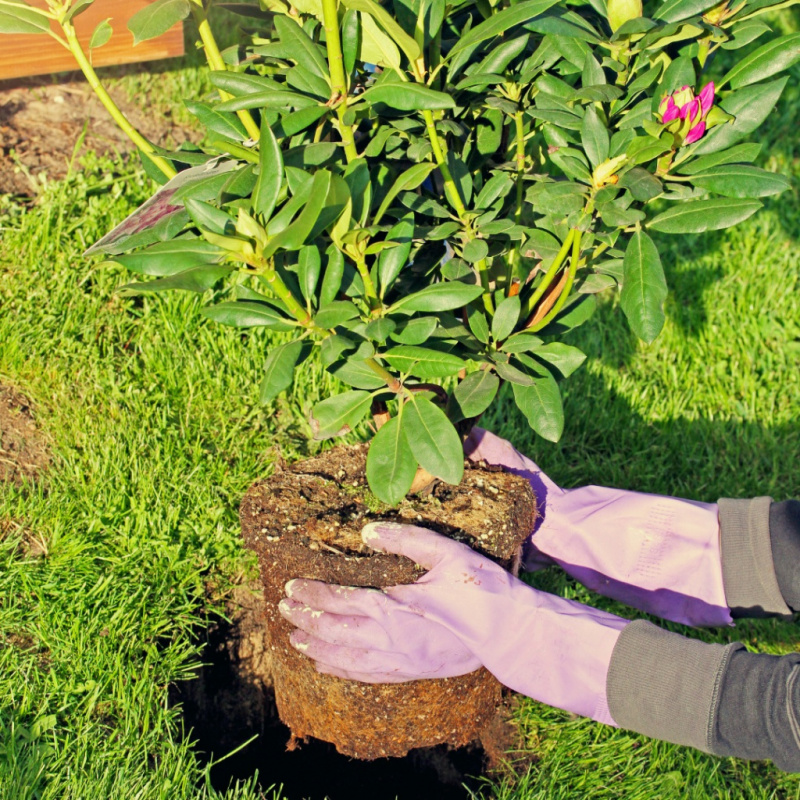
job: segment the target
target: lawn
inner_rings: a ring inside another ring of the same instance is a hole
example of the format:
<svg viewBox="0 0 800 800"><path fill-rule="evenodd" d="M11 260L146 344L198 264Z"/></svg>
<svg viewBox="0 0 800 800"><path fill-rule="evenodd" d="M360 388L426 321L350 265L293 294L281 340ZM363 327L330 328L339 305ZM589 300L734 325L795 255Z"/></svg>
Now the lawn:
<svg viewBox="0 0 800 800"><path fill-rule="evenodd" d="M255 571L238 538L237 503L251 481L268 473L277 450L290 460L313 452L306 416L311 405L329 392L333 380L309 365L291 394L263 408L257 403L257 384L270 334L218 327L199 316L202 300L186 296L128 299L115 292L129 277L120 269L84 259L81 252L150 195L153 187L135 163L85 156L61 182L46 183L36 204L0 197L0 382L30 397L53 464L36 478L0 485L0 797L9 800L239 798L281 797L281 775L264 762L257 778L217 790L168 696L170 684L189 678L199 659L207 626L232 588ZM769 201L763 211L733 231L660 241L671 289L666 329L653 345L643 346L629 333L614 297L607 298L594 318L572 336L591 357L564 386L567 427L558 446L536 439L507 397L483 421L530 455L563 487L595 483L706 500L768 494L777 500L800 495L796 461L800 446L800 204L795 190ZM481 791L488 798L800 798L800 780L767 764L721 759L574 718L530 701L522 701L515 716L535 761L522 779L488 781ZM800 68L794 67L786 94L758 138L764 144L758 165L800 177ZM796 624L765 620L707 633L669 626L706 641L743 641L757 652L782 653L800 648ZM203 84L192 56L178 70L117 78L153 106ZM550 569L532 578L541 587L631 616L630 610L602 600ZM774 20L780 28L797 29L789 14Z"/></svg>

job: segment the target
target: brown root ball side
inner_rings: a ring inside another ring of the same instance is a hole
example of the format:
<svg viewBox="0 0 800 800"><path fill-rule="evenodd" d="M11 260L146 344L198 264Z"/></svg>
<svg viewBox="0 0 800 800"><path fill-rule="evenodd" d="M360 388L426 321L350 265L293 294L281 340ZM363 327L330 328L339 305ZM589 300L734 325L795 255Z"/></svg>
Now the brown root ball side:
<svg viewBox="0 0 800 800"><path fill-rule="evenodd" d="M276 609L289 579L304 577L345 585L380 587L414 582L424 571L404 557L373 552L361 540L360 531L367 522L382 519L423 526L463 541L507 568L516 570L521 544L533 528L537 504L527 480L486 465L467 464L463 482L457 487L439 483L427 496L408 498L397 509L379 504L367 490L365 474L366 445L337 447L319 456L287 467L281 464L271 478L254 483L242 501L240 512L244 543L258 555L266 605L266 633L272 651L276 700L280 717L298 741L310 736L332 742L342 754L363 759L405 755L411 749L445 743L457 747L475 742L490 723L501 698L501 685L484 668L461 677L378 685L349 681L317 673L312 661L290 646L288 638L292 629Z"/></svg>

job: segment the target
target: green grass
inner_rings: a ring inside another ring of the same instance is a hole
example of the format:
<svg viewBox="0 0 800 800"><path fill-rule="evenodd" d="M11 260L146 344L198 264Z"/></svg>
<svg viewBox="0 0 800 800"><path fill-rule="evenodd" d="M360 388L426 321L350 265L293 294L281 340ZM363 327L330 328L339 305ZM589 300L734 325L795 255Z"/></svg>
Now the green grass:
<svg viewBox="0 0 800 800"><path fill-rule="evenodd" d="M28 556L19 532L0 537L0 796L3 800L129 798L145 800L217 797L167 701L168 684L186 677L199 656L196 636L212 606L205 589L211 582L221 590L254 569L238 539L237 504L248 484L268 470L276 446L290 459L311 453L305 414L334 384L314 367L304 368L294 393L263 409L256 403L256 384L270 338L262 333L247 335L203 321L196 298L122 299L113 290L129 278L122 271L87 262L80 253L151 193L151 186L133 166L87 156L81 171L47 188L32 208L0 198L0 381L19 387L33 399L56 460L40 482L0 488L0 520L15 519L45 544L46 555ZM485 424L531 455L563 486L597 483L708 500L770 494L777 500L800 495L796 458L800 448L800 263L797 257L800 216L796 193L786 193L736 231L660 241L671 287L666 330L649 348L634 341L612 300L573 339L591 355L587 365L565 384L566 430L559 446L536 440L506 397L485 419ZM517 719L536 760L522 781L487 784L485 795L501 800L544 798L800 798L800 779L763 764L721 759L581 720L525 700ZM761 137L765 144L762 165L800 176L796 113L800 70L795 67L787 94ZM735 630L683 633L714 641L742 640L759 652L779 653L799 649L796 624L767 621L740 623ZM534 577L539 586L622 613L628 613L549 570ZM160 83L155 74L120 77L151 92L175 89L175 70ZM253 783L231 788L225 797L252 800L261 795ZM281 780L264 765L264 784ZM203 83L188 66L184 80Z"/></svg>

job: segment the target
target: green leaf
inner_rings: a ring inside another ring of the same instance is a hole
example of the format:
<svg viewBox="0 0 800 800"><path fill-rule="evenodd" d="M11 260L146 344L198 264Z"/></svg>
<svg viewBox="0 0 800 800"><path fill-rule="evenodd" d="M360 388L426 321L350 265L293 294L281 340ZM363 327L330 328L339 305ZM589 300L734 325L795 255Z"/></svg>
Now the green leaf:
<svg viewBox="0 0 800 800"><path fill-rule="evenodd" d="M48 18L38 11L30 7L22 0L23 6L0 6L0 34L33 34L44 33L50 30Z"/></svg>
<svg viewBox="0 0 800 800"><path fill-rule="evenodd" d="M408 264L415 227L413 212L401 218L390 230L387 234L387 241L399 242L398 246L382 251L378 259L378 275L380 287L380 294L382 298L397 278L404 267Z"/></svg>
<svg viewBox="0 0 800 800"><path fill-rule="evenodd" d="M146 275L159 277L173 275L194 266L217 263L224 257L224 251L200 238L184 236L164 242L159 242L137 252L114 257L113 261L121 264L131 271Z"/></svg>
<svg viewBox="0 0 800 800"><path fill-rule="evenodd" d="M133 35L135 45L143 41L157 37L165 33L174 25L186 18L190 12L190 5L189 0L157 0L146 5L131 17L127 26Z"/></svg>
<svg viewBox="0 0 800 800"><path fill-rule="evenodd" d="M334 301L341 287L344 273L344 256L339 250L332 246L327 250L327 262L320 292L320 306L327 306Z"/></svg>
<svg viewBox="0 0 800 800"><path fill-rule="evenodd" d="M414 456L419 464L434 476L450 484L458 485L463 477L464 457L461 440L453 425L443 411L426 398L413 396L404 406L404 426L409 445Z"/></svg>
<svg viewBox="0 0 800 800"><path fill-rule="evenodd" d="M520 332L508 338L503 344L501 349L507 353L518 353L530 351L540 348L543 344L543 340L536 335L524 332Z"/></svg>
<svg viewBox="0 0 800 800"><path fill-rule="evenodd" d="M648 235L642 231L637 231L631 238L625 253L624 266L624 280L620 297L620 303L631 328L638 337L648 343L653 341L661 331L665 320L663 305L667 295L667 285L658 250Z"/></svg>
<svg viewBox="0 0 800 800"><path fill-rule="evenodd" d="M663 187L660 180L651 173L644 169L639 167L635 167L625 173L619 181L620 186L629 190L634 199L643 202L649 201L663 192Z"/></svg>
<svg viewBox="0 0 800 800"><path fill-rule="evenodd" d="M476 263L486 258L488 254L488 245L485 240L476 238L469 241L463 246L462 256L464 260L470 263Z"/></svg>
<svg viewBox="0 0 800 800"><path fill-rule="evenodd" d="M418 110L434 110L455 108L455 102L449 94L431 89L424 85L413 83L382 83L369 89L361 95L364 100L373 105L377 103L383 103L393 110L407 111Z"/></svg>
<svg viewBox="0 0 800 800"><path fill-rule="evenodd" d="M328 73L328 66L322 50L295 21L291 20L287 16L279 15L274 16L273 23L281 42L292 53L291 58L314 74L327 81Z"/></svg>
<svg viewBox="0 0 800 800"><path fill-rule="evenodd" d="M134 295L172 290L183 290L201 293L211 288L221 279L233 271L233 267L225 265L204 265L187 269L172 275L147 282L138 282L125 285L119 291L127 295Z"/></svg>
<svg viewBox="0 0 800 800"><path fill-rule="evenodd" d="M101 47L107 43L113 34L113 29L110 23L110 18L109 18L100 22L93 31L89 44L89 48L93 49Z"/></svg>
<svg viewBox="0 0 800 800"><path fill-rule="evenodd" d="M712 199L695 201L679 204L653 218L648 224L649 228L666 233L698 233L730 227L748 218L763 206L760 202L753 200L727 199Z"/></svg>
<svg viewBox="0 0 800 800"><path fill-rule="evenodd" d="M698 15L717 4L718 0L665 0L658 8L654 14L655 18L663 20L667 22L677 22Z"/></svg>
<svg viewBox="0 0 800 800"><path fill-rule="evenodd" d="M407 311L438 312L460 308L467 305L482 294L482 287L458 282L446 282L431 285L419 291L403 297L393 305L392 311L402 307Z"/></svg>
<svg viewBox="0 0 800 800"><path fill-rule="evenodd" d="M403 172L396 180L385 196L374 218L373 223L377 226L381 219L399 193L405 191L412 191L422 184L436 165L431 163L420 163L412 166Z"/></svg>
<svg viewBox="0 0 800 800"><path fill-rule="evenodd" d="M295 327L295 323L285 318L272 308L264 303L248 301L229 301L202 309L202 314L208 318L225 325L243 328L260 327L265 327L272 330L287 331Z"/></svg>
<svg viewBox="0 0 800 800"><path fill-rule="evenodd" d="M723 78L718 87L719 88L730 82L732 88L737 89L761 81L790 67L800 59L800 33L793 33L768 42L740 60L736 64Z"/></svg>
<svg viewBox="0 0 800 800"><path fill-rule="evenodd" d="M454 397L462 414L465 419L479 416L488 408L494 399L499 388L500 382L496 375L490 370L479 370L469 375L457 385L454 391Z"/></svg>
<svg viewBox="0 0 800 800"><path fill-rule="evenodd" d="M259 143L259 170L252 197L252 204L253 212L262 215L267 221L275 209L283 180L283 160L280 147L269 124L264 116L261 126L261 135Z"/></svg>
<svg viewBox="0 0 800 800"><path fill-rule="evenodd" d="M427 342L431 337L438 324L437 317L417 317L409 319L399 324L395 330L390 336L391 339L402 344L413 345L418 345Z"/></svg>
<svg viewBox="0 0 800 800"><path fill-rule="evenodd" d="M545 335L561 335L585 323L594 313L597 307L597 302L594 295L574 295L574 299L569 298L556 319L539 332Z"/></svg>
<svg viewBox="0 0 800 800"><path fill-rule="evenodd" d="M220 235L232 234L235 230L235 221L225 212L207 202L188 197L184 201L185 207L195 224L202 229Z"/></svg>
<svg viewBox="0 0 800 800"><path fill-rule="evenodd" d="M762 147L760 143L745 143L730 148L726 150L697 158L680 165L675 171L680 174L690 174L702 172L718 165L741 162L753 162L760 152Z"/></svg>
<svg viewBox="0 0 800 800"><path fill-rule="evenodd" d="M392 367L400 372L412 374L420 379L443 378L457 374L465 365L464 361L457 356L447 353L416 346L408 346L402 345L390 349L381 354L381 358L386 360Z"/></svg>
<svg viewBox="0 0 800 800"><path fill-rule="evenodd" d="M358 310L352 302L348 301L334 301L322 307L317 313L314 318L315 324L321 328L330 329L358 316Z"/></svg>
<svg viewBox="0 0 800 800"><path fill-rule="evenodd" d="M380 500L391 505L397 504L406 496L412 485L417 469L417 462L408 443L401 417L393 417L380 428L371 442L366 463L367 480L371 490Z"/></svg>
<svg viewBox="0 0 800 800"><path fill-rule="evenodd" d="M300 109L319 105L319 100L300 93L283 90L250 94L224 101L216 106L217 112L232 112L248 109L277 108L279 109L294 108Z"/></svg>
<svg viewBox="0 0 800 800"><path fill-rule="evenodd" d="M517 384L511 384L516 404L525 416L529 424L534 431L548 441L557 442L560 438L563 431L564 417L562 402L558 386L555 380L550 374L535 378L531 386L524 386Z"/></svg>
<svg viewBox="0 0 800 800"><path fill-rule="evenodd" d="M498 304L492 322L492 334L495 341L500 342L506 339L513 331L519 319L521 308L520 298L516 295L505 299Z"/></svg>
<svg viewBox="0 0 800 800"><path fill-rule="evenodd" d="M731 164L714 167L692 177L692 184L727 197L738 198L754 198L768 196L780 193L792 187L791 183L784 175L776 174L750 165Z"/></svg>
<svg viewBox="0 0 800 800"><path fill-rule="evenodd" d="M329 368L329 372L339 380L349 385L360 389L373 390L385 387L384 381L367 365L363 359L349 359L333 366Z"/></svg>
<svg viewBox="0 0 800 800"><path fill-rule="evenodd" d="M298 278L303 296L306 301L311 304L314 298L321 270L321 256L319 250L316 245L309 245L301 248L298 257Z"/></svg>
<svg viewBox="0 0 800 800"><path fill-rule="evenodd" d="M354 9L372 17L380 24L385 31L406 55L412 63L420 54L420 48L416 41L404 31L392 15L377 3L372 0L342 0L344 6L349 9Z"/></svg>
<svg viewBox="0 0 800 800"><path fill-rule="evenodd" d="M392 40L377 24L371 16L365 14L361 16L362 28L359 57L362 62L373 63L377 66L394 69L400 73L401 67L401 58L400 51Z"/></svg>
<svg viewBox="0 0 800 800"><path fill-rule="evenodd" d="M771 112L778 100L789 78L785 77L766 84L756 84L736 91L720 102L720 107L726 112L734 116L734 121L714 127L696 144L694 151L695 155L704 155L716 152L727 148L758 128Z"/></svg>
<svg viewBox="0 0 800 800"><path fill-rule="evenodd" d="M361 390L354 390L331 396L313 406L310 418L310 422L314 440L320 440L345 435L353 430L366 414L370 408L372 396L369 392Z"/></svg>
<svg viewBox="0 0 800 800"><path fill-rule="evenodd" d="M244 141L248 136L241 122L234 115L225 113L199 102L189 101L184 101L185 106L189 112L196 116L202 125L209 130L222 136L237 141Z"/></svg>
<svg viewBox="0 0 800 800"><path fill-rule="evenodd" d="M526 23L540 16L551 7L557 4L559 0L524 0L516 4L500 11L470 30L466 35L459 38L448 54L448 58L451 58L459 52L478 43L497 36L506 34L510 29L518 25Z"/></svg>
<svg viewBox="0 0 800 800"><path fill-rule="evenodd" d="M489 332L489 326L482 310L472 306L467 306L467 317L469 328L478 340L487 345L490 339Z"/></svg>
<svg viewBox="0 0 800 800"><path fill-rule="evenodd" d="M285 90L285 85L270 78L248 73L243 73L211 71L207 76L213 86L237 97L246 95Z"/></svg>
<svg viewBox="0 0 800 800"><path fill-rule="evenodd" d="M345 12L342 22L342 28L341 32L344 67L346 75L351 75L355 67L359 52L361 39L361 26L358 12L354 9L350 9Z"/></svg>
<svg viewBox="0 0 800 800"><path fill-rule="evenodd" d="M559 342L553 342L540 347L533 349L533 356L544 360L551 364L566 378L572 374L583 364L586 359L586 355L579 348Z"/></svg>
<svg viewBox="0 0 800 800"><path fill-rule="evenodd" d="M277 347L270 352L265 362L264 373L260 386L260 403L265 404L270 402L291 385L295 368L303 353L304 345L303 340L296 340Z"/></svg>
<svg viewBox="0 0 800 800"><path fill-rule="evenodd" d="M596 168L608 158L610 140L608 130L605 125L600 119L594 106L587 106L581 126L582 144L592 166Z"/></svg>
<svg viewBox="0 0 800 800"><path fill-rule="evenodd" d="M494 365L495 369L500 377L507 382L515 385L526 386L532 386L534 383L534 379L531 375L508 362L497 360Z"/></svg>

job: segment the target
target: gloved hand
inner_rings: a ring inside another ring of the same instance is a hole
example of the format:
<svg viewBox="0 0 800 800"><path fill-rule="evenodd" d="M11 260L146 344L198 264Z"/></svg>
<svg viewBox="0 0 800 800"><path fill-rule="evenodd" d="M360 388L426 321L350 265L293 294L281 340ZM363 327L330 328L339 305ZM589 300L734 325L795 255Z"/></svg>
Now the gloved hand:
<svg viewBox="0 0 800 800"><path fill-rule="evenodd" d="M542 702L613 725L606 703L606 678L613 648L628 620L534 589L468 547L423 528L392 523L374 523L365 527L361 537L373 549L404 555L429 571L415 583L378 590L340 587L301 578L289 582L279 608L286 619L300 629L290 635L293 646L316 661L319 671L341 677L375 683L464 674L482 664L503 684Z"/></svg>
<svg viewBox="0 0 800 800"><path fill-rule="evenodd" d="M717 505L597 486L564 490L555 485L537 465L514 449L510 443L482 429L474 428L464 448L470 459L500 466L529 480L539 501L540 520L522 555L525 569L533 569L553 562L590 589L667 620L695 626L731 625L732 619L724 594Z"/></svg>

